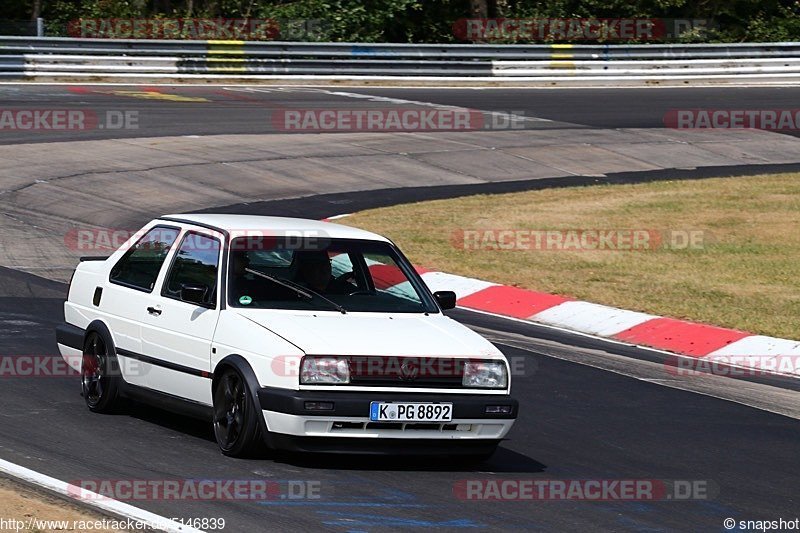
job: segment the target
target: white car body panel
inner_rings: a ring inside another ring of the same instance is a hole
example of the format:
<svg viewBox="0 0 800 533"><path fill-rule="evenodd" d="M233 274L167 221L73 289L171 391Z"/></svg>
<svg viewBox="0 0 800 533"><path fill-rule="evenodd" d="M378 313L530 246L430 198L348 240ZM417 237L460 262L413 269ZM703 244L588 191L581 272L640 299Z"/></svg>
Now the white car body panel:
<svg viewBox="0 0 800 533"><path fill-rule="evenodd" d="M232 310L272 331L309 354L327 355L331 354L354 355L472 357L503 358L502 354L487 340L444 315L434 315L391 313L349 313L345 315L335 311L309 312L277 312L270 310L239 309Z"/></svg>
<svg viewBox="0 0 800 533"><path fill-rule="evenodd" d="M162 287L175 254L187 230L212 236L223 236L208 225L229 232L229 240L256 231L278 236L315 234L332 238L371 240L392 244L382 236L346 226L306 220L232 215L171 215L181 221L159 219L151 221L105 261L84 261L76 268L65 307L65 323L83 330L99 320L108 330L115 347L128 355L117 354L125 382L148 390L160 392L204 406L213 404L212 378L220 362L231 356L239 356L249 364L260 387L288 391L329 393L370 391L374 401L383 401L387 394L407 393L410 402L420 393L508 398L511 378L506 389L428 388L403 385L379 388L347 385L301 385L297 372L303 355L410 357L497 360L506 362L504 355L483 337L441 313L400 313L312 311L231 307L219 301L214 309L162 295ZM515 419L452 419L460 429L437 427L403 431L367 427L368 413L361 417L288 414L264 408L261 413L269 431L291 436L406 439L504 439ZM166 257L151 292L109 282L109 272L146 231L160 225L180 228L180 233ZM60 353L74 369L80 370L81 349L59 342ZM217 269L217 287L225 286L224 268ZM359 429L334 427L341 422L364 425ZM98 288L102 290L100 306L92 301Z"/></svg>

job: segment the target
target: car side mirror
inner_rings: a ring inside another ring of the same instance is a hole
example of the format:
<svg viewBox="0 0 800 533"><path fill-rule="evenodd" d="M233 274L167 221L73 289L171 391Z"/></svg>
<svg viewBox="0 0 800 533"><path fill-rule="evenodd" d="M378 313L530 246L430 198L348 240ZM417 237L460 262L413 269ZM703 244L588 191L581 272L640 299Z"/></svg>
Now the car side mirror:
<svg viewBox="0 0 800 533"><path fill-rule="evenodd" d="M452 291L438 291L433 294L439 306L444 310L452 309L456 307L456 293Z"/></svg>
<svg viewBox="0 0 800 533"><path fill-rule="evenodd" d="M181 287L180 297L182 301L193 303L200 305L204 305L206 296L208 290L208 286L201 284L183 284Z"/></svg>

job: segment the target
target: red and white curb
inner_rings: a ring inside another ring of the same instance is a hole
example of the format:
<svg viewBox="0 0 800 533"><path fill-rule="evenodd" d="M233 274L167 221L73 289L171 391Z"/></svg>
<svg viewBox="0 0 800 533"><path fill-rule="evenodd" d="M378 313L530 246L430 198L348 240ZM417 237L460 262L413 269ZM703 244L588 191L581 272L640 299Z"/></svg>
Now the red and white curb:
<svg viewBox="0 0 800 533"><path fill-rule="evenodd" d="M13 463L0 459L0 473L9 477L40 488L96 510L102 513L118 517L122 521L129 521L137 526L132 529L153 530L174 533L202 533L202 531L179 523L170 519L113 499L89 491ZM33 525L33 519L25 521ZM75 498L78 494L82 495L81 499Z"/></svg>
<svg viewBox="0 0 800 533"><path fill-rule="evenodd" d="M422 270L421 276L432 291L452 290L456 292L459 307L520 319L599 337L607 338L633 345L653 348L685 356L748 368L755 368L768 373L788 374L800 377L800 341L751 334L746 332L621 309L593 303L573 300L560 296L501 285L462 276Z"/></svg>
<svg viewBox="0 0 800 533"><path fill-rule="evenodd" d="M782 374L800 377L800 341L751 334L746 332L632 311L494 283L478 279L415 267L432 292L448 290L456 293L458 307L545 325L592 336L610 339L630 345L657 349L697 360L704 363L749 369L768 374ZM395 268L371 262L369 268L379 289L394 288L402 292L402 285L395 284L406 277ZM327 223L350 215L344 214L324 219ZM688 368L707 368L702 363Z"/></svg>

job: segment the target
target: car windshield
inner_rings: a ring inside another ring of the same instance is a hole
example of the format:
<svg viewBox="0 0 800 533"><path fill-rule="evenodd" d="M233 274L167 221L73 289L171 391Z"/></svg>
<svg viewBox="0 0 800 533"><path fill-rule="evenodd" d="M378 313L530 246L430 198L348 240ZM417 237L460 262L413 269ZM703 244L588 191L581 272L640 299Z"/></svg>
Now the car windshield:
<svg viewBox="0 0 800 533"><path fill-rule="evenodd" d="M418 276L392 245L386 242L343 239L307 239L300 242L296 239L270 239L268 244L245 237L231 241L228 274L228 298L230 306L241 308L270 309L321 310L345 312L378 312L411 313L438 312L438 308L426 292Z"/></svg>

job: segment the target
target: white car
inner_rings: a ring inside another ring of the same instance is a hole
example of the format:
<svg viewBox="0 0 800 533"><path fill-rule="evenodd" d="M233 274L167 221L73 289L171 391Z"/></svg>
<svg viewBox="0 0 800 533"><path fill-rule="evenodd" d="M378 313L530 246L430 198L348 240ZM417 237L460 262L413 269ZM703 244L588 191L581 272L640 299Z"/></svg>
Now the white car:
<svg viewBox="0 0 800 533"><path fill-rule="evenodd" d="M379 235L346 226L310 220L245 215L183 214L154 219L108 258L83 258L73 275L65 308L65 323L56 328L58 347L65 360L81 374L83 396L90 411L111 412L126 397L211 420L218 445L224 455L243 456L260 446L291 450L372 453L458 454L488 458L511 428L518 414L518 402L510 397L509 362L492 343L441 313L455 306L456 293L444 291L432 294L414 268L391 241Z"/></svg>

